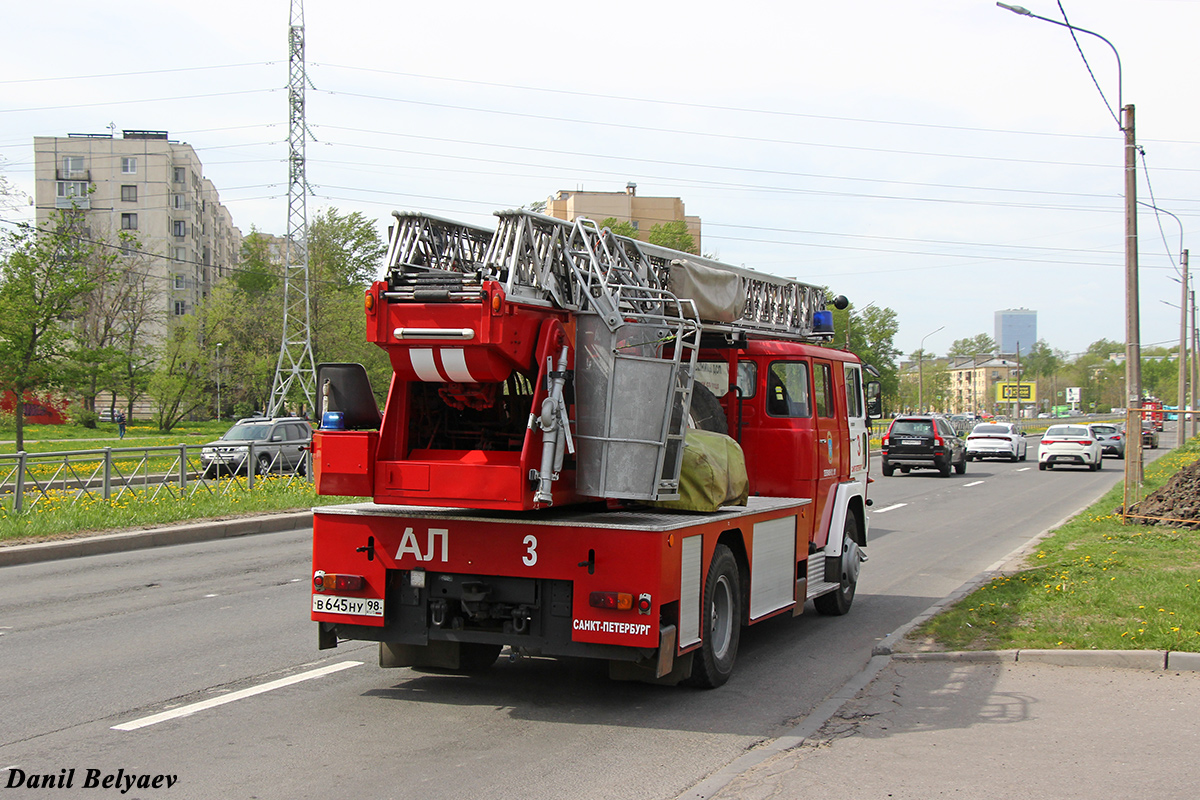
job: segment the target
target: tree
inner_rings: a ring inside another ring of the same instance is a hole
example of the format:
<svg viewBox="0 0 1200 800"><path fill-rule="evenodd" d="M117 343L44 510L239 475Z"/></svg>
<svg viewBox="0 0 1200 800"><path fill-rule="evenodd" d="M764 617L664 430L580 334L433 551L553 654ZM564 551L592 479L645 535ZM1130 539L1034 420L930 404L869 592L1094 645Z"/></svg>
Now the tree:
<svg viewBox="0 0 1200 800"><path fill-rule="evenodd" d="M282 282L282 268L272 256L271 245L267 237L252 226L250 234L243 238L238 269L232 278L245 297L261 298L273 290Z"/></svg>
<svg viewBox="0 0 1200 800"><path fill-rule="evenodd" d="M95 272L88 267L94 248L82 238L83 216L75 212L63 211L55 214L44 229L24 228L8 235L4 258L0 262L0 385L10 388L16 396L16 444L18 451L24 447L24 400L26 393L59 385L62 364L70 350L71 336L66 322L74 315L80 299L94 288Z"/></svg>
<svg viewBox="0 0 1200 800"><path fill-rule="evenodd" d="M114 401L127 373L129 356L140 344L148 316L153 315L153 308L142 301L142 295L149 290L150 262L135 234L122 230L115 238L92 232L96 247L88 263L93 276L93 289L81 298L80 310L73 324L74 347L70 361L63 373L63 381L80 399L84 409L95 411L95 399L99 392L106 389L112 392Z"/></svg>
<svg viewBox="0 0 1200 800"><path fill-rule="evenodd" d="M900 391L901 405L907 409L913 409L915 414L941 410L946 407L950 388L950 374L946 361L929 352L917 349L909 357L911 362L906 369L906 378L901 382Z"/></svg>
<svg viewBox="0 0 1200 800"><path fill-rule="evenodd" d="M898 329L897 315L894 310L871 305L858 312L852 305L844 310L833 309L834 329L841 332L829 346L844 347L858 356L864 363L878 371L884 408L895 408L899 403L900 378L894 339Z"/></svg>
<svg viewBox="0 0 1200 800"><path fill-rule="evenodd" d="M956 357L982 355L989 355L997 352L997 344L993 338L984 333L980 333L975 336L956 340L951 345L947 352L947 356Z"/></svg>
<svg viewBox="0 0 1200 800"><path fill-rule="evenodd" d="M669 222L653 225L646 239L652 244L693 254L697 252L694 239L688 231L686 222L679 220L674 220Z"/></svg>
<svg viewBox="0 0 1200 800"><path fill-rule="evenodd" d="M155 399L158 409L158 428L163 431L170 431L175 425L205 405L209 398L208 385L204 378L207 363L201 354L197 336L198 322L197 314L183 317L168 330L162 355L153 374L150 378L148 392Z"/></svg>
<svg viewBox="0 0 1200 800"><path fill-rule="evenodd" d="M359 212L341 216L334 207L318 214L308 228L308 250L310 274L310 327L314 359L318 362L330 360L347 343L336 332L345 330L338 323L344 319L347 297L353 297L357 312L356 339L360 342L364 337L364 322L361 309L364 291L375 278L377 268L386 252L386 246L373 223Z"/></svg>
<svg viewBox="0 0 1200 800"><path fill-rule="evenodd" d="M613 217L607 217L598 224L601 229L608 228L615 234L634 239L638 239L638 231L630 221L620 221Z"/></svg>

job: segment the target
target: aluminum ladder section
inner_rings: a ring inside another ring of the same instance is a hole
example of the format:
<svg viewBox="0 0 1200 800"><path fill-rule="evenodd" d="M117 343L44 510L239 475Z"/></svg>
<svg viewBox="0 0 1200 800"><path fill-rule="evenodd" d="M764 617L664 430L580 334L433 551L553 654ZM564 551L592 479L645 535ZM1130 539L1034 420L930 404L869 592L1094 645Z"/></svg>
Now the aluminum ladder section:
<svg viewBox="0 0 1200 800"><path fill-rule="evenodd" d="M515 300L537 304L551 303L560 308L576 311L580 310L580 299L574 271L571 267L568 242L572 229L571 224L553 217L521 210L496 211L499 223L483 260L504 282L506 295Z"/></svg>
<svg viewBox="0 0 1200 800"><path fill-rule="evenodd" d="M605 246L596 250L606 274L622 273L617 283L665 290L669 286L672 261L685 261L739 277L745 297L743 316L732 324L701 320L704 331L735 333L804 341L823 340L814 330L814 314L825 306L825 289L788 278L774 276L602 231L593 223L580 231L570 222L529 211L511 210L496 212L500 222L484 260L489 267L503 276L509 296L527 301L549 302L574 311L587 305L572 276L582 248L577 244L580 237L594 239L602 237Z"/></svg>
<svg viewBox="0 0 1200 800"><path fill-rule="evenodd" d="M425 269L455 272L474 273L482 268L486 252L493 235L492 230L417 212L395 212L385 263L393 275Z"/></svg>
<svg viewBox="0 0 1200 800"><path fill-rule="evenodd" d="M668 286L672 261L685 261L736 276L741 279L745 294L745 307L741 318L733 323L701 322L705 331L729 333L744 331L748 334L805 341L825 340L814 332L814 314L825 307L826 296L823 288L792 279L775 276L624 237L616 237L626 247L637 252L640 258L648 262L660 286Z"/></svg>

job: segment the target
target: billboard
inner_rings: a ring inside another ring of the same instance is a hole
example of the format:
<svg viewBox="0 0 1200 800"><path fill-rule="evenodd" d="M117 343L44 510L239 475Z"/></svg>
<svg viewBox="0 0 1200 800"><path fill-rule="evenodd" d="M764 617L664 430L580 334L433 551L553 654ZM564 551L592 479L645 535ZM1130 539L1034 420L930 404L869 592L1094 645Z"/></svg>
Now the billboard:
<svg viewBox="0 0 1200 800"><path fill-rule="evenodd" d="M1037 402L1036 384L1032 382L997 382L996 387L997 393L996 402L1015 402L1019 399L1023 403L1033 403Z"/></svg>

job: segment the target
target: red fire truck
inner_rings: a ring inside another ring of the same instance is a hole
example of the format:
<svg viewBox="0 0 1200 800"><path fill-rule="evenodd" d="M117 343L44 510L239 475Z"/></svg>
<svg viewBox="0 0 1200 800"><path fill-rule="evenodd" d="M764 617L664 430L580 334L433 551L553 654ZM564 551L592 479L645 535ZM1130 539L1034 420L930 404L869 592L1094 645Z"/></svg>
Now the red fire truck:
<svg viewBox="0 0 1200 800"><path fill-rule="evenodd" d="M1164 406L1162 401L1155 398L1145 398L1142 404L1144 425L1148 428L1152 426L1155 431L1164 431Z"/></svg>
<svg viewBox="0 0 1200 800"><path fill-rule="evenodd" d="M500 212L496 231L420 214L396 214L390 235L387 280L375 283L364 298L368 339L388 351L393 372L382 415L361 365L324 363L317 372L321 426L312 441L317 492L371 498L364 502L317 508L314 515L312 615L322 650L345 640L378 641L381 665L473 671L492 665L505 645L515 654L605 659L613 677L717 687L732 673L741 628L781 614L800 615L809 599L818 614L844 615L851 607L867 537L868 398L879 394L852 353L819 346L834 333L823 289L613 235L588 220L566 222L526 211ZM744 458L745 503L679 511L681 472L695 428L727 435L733 468Z"/></svg>

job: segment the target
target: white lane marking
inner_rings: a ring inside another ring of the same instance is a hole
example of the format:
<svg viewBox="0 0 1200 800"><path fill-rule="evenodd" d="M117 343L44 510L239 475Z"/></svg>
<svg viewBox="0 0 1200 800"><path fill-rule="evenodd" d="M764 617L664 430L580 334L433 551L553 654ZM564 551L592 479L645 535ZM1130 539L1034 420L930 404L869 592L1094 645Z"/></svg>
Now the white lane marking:
<svg viewBox="0 0 1200 800"><path fill-rule="evenodd" d="M880 509L873 510L872 514L878 514L883 513L903 507L907 505L907 503L898 503L893 505Z"/></svg>
<svg viewBox="0 0 1200 800"><path fill-rule="evenodd" d="M191 715L197 712L301 682L320 677L362 664L364 662L348 661L331 665L234 692L229 694L170 710L114 726L110 729L124 731L131 731L169 720Z"/></svg>
<svg viewBox="0 0 1200 800"><path fill-rule="evenodd" d="M1013 471L1019 471L1017 472L1024 471L1028 471L1033 468L1029 467L1023 467Z"/></svg>
<svg viewBox="0 0 1200 800"><path fill-rule="evenodd" d="M964 484L964 488L979 485L985 482L986 481L980 480L979 481L975 481L970 483Z"/></svg>

